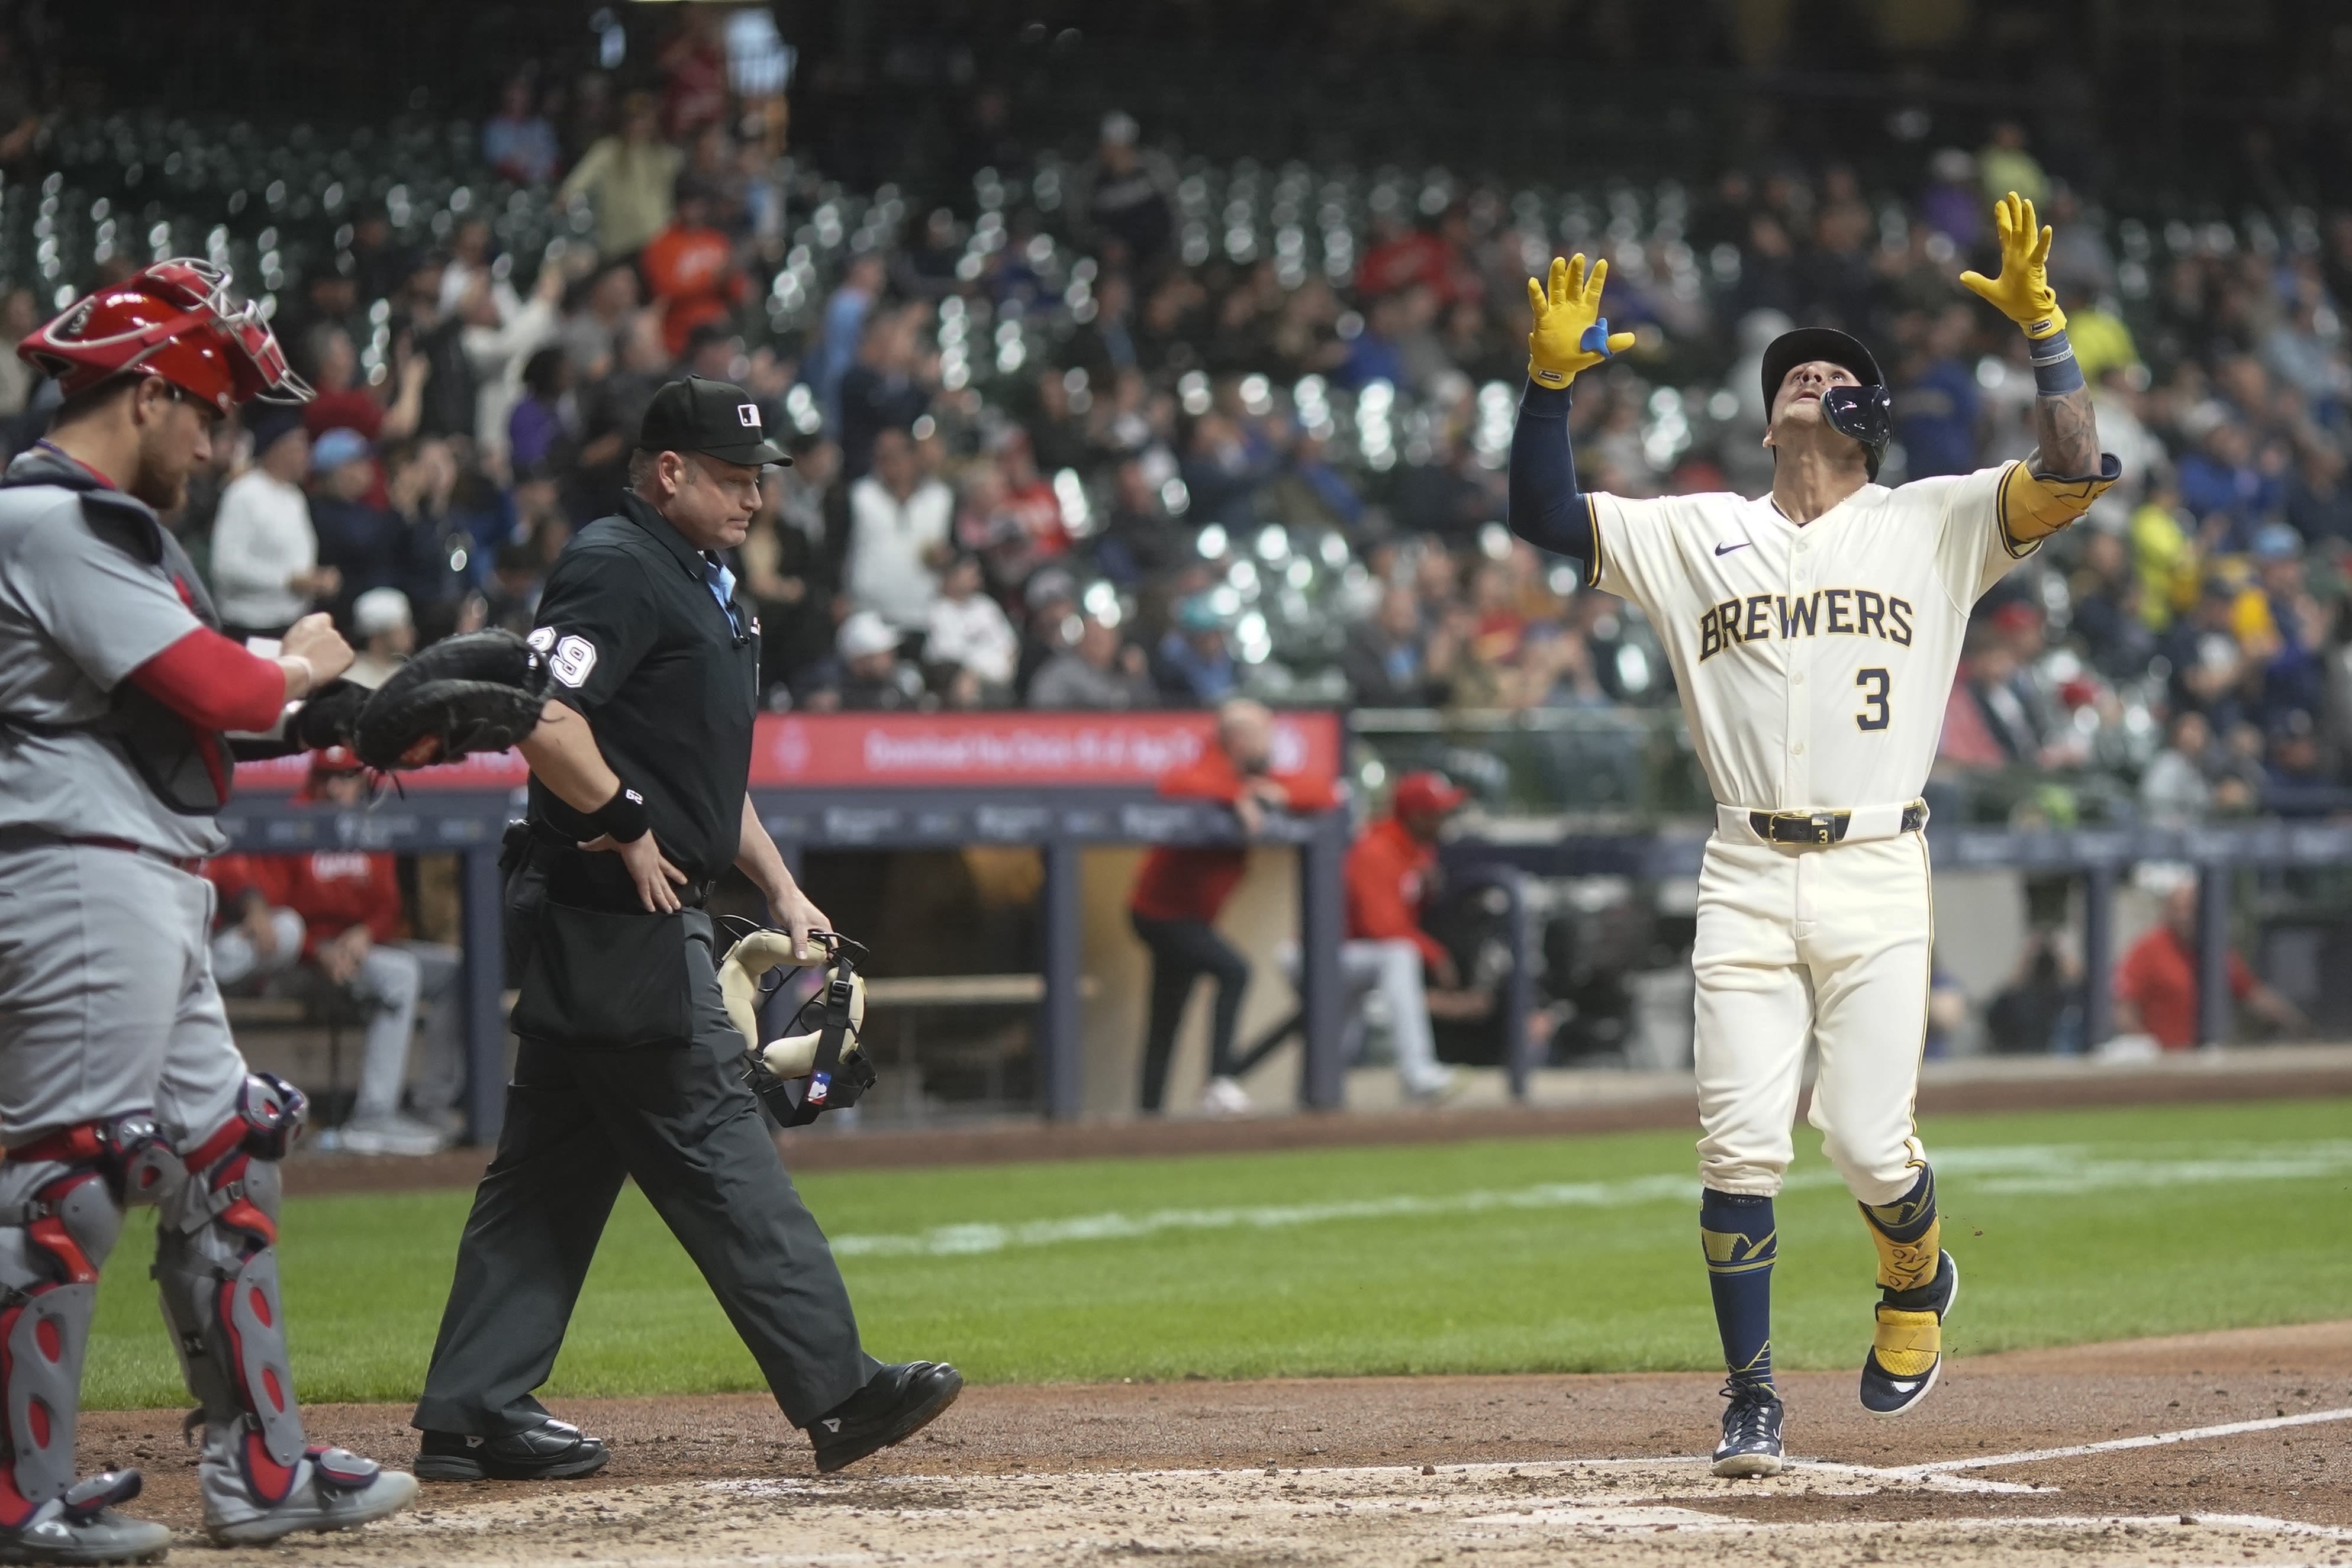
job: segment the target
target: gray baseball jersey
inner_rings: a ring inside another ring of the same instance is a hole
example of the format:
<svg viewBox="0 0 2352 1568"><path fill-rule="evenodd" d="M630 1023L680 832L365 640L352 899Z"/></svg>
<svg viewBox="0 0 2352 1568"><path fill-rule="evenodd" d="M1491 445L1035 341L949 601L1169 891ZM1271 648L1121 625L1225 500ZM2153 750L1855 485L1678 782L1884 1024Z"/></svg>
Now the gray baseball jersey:
<svg viewBox="0 0 2352 1568"><path fill-rule="evenodd" d="M139 666L202 625L163 568L133 536L136 503L116 493L104 508L86 507L78 490L60 485L15 483L0 490L0 714L47 727L84 723L108 712L112 691ZM211 816L176 813L161 800L112 740L87 732L41 733L0 722L0 827L124 840L173 857L205 857L226 849L226 840ZM30 454L18 463L64 464L47 454Z"/></svg>

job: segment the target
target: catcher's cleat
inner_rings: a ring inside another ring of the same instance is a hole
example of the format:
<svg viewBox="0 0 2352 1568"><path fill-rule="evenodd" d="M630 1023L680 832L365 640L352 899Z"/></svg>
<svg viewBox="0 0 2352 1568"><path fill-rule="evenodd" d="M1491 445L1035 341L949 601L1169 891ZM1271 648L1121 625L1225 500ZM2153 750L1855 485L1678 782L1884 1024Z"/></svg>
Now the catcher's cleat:
<svg viewBox="0 0 2352 1568"><path fill-rule="evenodd" d="M1884 1291L1875 1310L1876 1328L1862 1370L1859 1393L1864 1408L1874 1416L1892 1417L1906 1413L1933 1390L1941 1369L1941 1324L1958 1298L1957 1267L1948 1252L1939 1252L1936 1272L1928 1282L1908 1291Z"/></svg>
<svg viewBox="0 0 2352 1568"><path fill-rule="evenodd" d="M941 1415L953 1403L963 1386L963 1376L950 1364L919 1362L882 1366L858 1393L809 1426L819 1472L831 1473L910 1437Z"/></svg>
<svg viewBox="0 0 2352 1568"><path fill-rule="evenodd" d="M493 1437L434 1431L425 1431L415 1464L415 1474L423 1480L442 1481L568 1479L585 1476L602 1469L611 1457L603 1441L565 1422L551 1418L535 1427Z"/></svg>
<svg viewBox="0 0 2352 1568"><path fill-rule="evenodd" d="M1759 1478L1780 1474L1785 1464L1781 1432L1784 1406L1771 1385L1730 1382L1725 1385L1722 1394L1729 1402L1723 1416L1722 1438L1712 1456L1712 1474L1726 1478Z"/></svg>
<svg viewBox="0 0 2352 1568"><path fill-rule="evenodd" d="M133 1469L96 1474L39 1505L16 1528L0 1528L0 1563L92 1564L159 1562L167 1556L173 1532L163 1525L118 1513L112 1505L136 1499L142 1489L142 1475Z"/></svg>

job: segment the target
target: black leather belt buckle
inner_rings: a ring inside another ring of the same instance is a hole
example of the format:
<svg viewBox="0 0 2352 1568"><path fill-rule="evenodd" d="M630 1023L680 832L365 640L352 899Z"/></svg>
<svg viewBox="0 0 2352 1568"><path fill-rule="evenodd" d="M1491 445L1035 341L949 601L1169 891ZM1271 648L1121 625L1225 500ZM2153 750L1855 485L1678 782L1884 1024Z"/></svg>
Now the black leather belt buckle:
<svg viewBox="0 0 2352 1568"><path fill-rule="evenodd" d="M1850 812L1774 813L1751 812L1751 827L1759 838L1773 843L1801 845L1829 845L1841 841L1847 832L1850 822Z"/></svg>
<svg viewBox="0 0 2352 1568"><path fill-rule="evenodd" d="M1904 808L1900 823L1900 832L1922 831L1929 820L1929 810L1924 800L1916 800Z"/></svg>

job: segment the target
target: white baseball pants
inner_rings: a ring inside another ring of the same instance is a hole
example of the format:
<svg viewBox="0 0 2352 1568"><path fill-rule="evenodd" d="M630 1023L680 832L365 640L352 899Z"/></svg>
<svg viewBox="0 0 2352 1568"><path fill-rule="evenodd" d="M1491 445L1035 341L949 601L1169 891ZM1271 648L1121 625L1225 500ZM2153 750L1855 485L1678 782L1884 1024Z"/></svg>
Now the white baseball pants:
<svg viewBox="0 0 2352 1568"><path fill-rule="evenodd" d="M1810 1042L1819 1063L1808 1119L1822 1134L1825 1153L1856 1199L1871 1206L1892 1202L1915 1184L1914 1162L1925 1158L1912 1122L1925 1030L1933 935L1928 857L1924 837L1915 832L1871 842L1802 848L1709 839L1701 872L1696 936L1696 1061L1701 1124L1700 1170L1705 1186L1730 1194L1777 1194L1793 1154L1792 1124Z"/></svg>

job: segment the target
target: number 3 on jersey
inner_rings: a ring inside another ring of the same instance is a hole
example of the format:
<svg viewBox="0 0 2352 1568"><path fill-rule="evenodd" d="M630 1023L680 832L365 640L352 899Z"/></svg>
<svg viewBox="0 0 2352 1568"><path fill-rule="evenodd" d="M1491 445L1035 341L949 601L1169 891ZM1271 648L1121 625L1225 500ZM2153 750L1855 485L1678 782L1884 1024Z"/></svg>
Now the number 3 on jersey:
<svg viewBox="0 0 2352 1568"><path fill-rule="evenodd" d="M1864 690L1865 711L1855 716L1856 727L1864 731L1876 731L1887 729L1890 720L1888 698L1891 678L1887 669L1881 667L1860 669L1854 684Z"/></svg>

